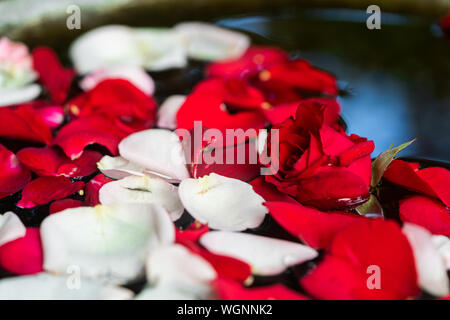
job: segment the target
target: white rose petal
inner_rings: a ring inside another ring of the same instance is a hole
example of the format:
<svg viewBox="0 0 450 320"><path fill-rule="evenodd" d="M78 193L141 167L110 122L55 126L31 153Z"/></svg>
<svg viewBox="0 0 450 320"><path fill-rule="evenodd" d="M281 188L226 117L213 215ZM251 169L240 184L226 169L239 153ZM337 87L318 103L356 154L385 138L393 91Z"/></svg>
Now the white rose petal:
<svg viewBox="0 0 450 320"><path fill-rule="evenodd" d="M7 212L0 216L0 246L8 242L24 237L26 233L26 228L16 214L12 212Z"/></svg>
<svg viewBox="0 0 450 320"><path fill-rule="evenodd" d="M107 183L100 188L99 193L99 197L100 203L106 205L122 203L153 203L162 205L169 213L173 221L179 219L183 213L184 209L179 199L178 192L178 188L167 182L158 178L152 178L146 175L142 176L129 176L120 180Z"/></svg>
<svg viewBox="0 0 450 320"><path fill-rule="evenodd" d="M447 271L448 270L450 270L450 240L447 236L439 235L432 235L432 240L439 253L443 259L445 263Z"/></svg>
<svg viewBox="0 0 450 320"><path fill-rule="evenodd" d="M182 145L177 134L171 131L163 129L149 129L132 134L121 141L118 147L120 155L127 160L139 166L144 167L150 174L157 174L169 177L174 180L180 181L190 176L185 164L185 160Z"/></svg>
<svg viewBox="0 0 450 320"><path fill-rule="evenodd" d="M104 80L109 79L122 79L130 81L134 85L142 91L149 96L152 96L155 90L155 85L153 80L141 67L135 66L112 66L99 69L92 73L84 77L80 82L80 86L84 91L88 91L95 87L99 83Z"/></svg>
<svg viewBox="0 0 450 320"><path fill-rule="evenodd" d="M133 29L125 26L117 25L109 25L94 29L84 34L75 40L69 49L69 53L72 60L78 73L85 74L99 69L103 67L107 67L117 65L126 65L139 66L143 64L142 54L137 45L133 31Z"/></svg>
<svg viewBox="0 0 450 320"><path fill-rule="evenodd" d="M182 245L174 244L169 246L160 247L152 251L148 258L146 266L147 276L149 283L161 287L172 288L174 291L189 294L201 298L205 298L212 293L210 284L217 276L215 270L208 262L198 255L191 252Z"/></svg>
<svg viewBox="0 0 450 320"><path fill-rule="evenodd" d="M68 266L80 266L82 276L120 284L125 283L140 276L144 268L145 259L149 250L160 245L174 242L174 227L165 209L158 205L152 204L118 204L109 206L101 205L94 207L87 207L71 208L45 218L41 225L41 235L44 257L44 269L51 272L65 273Z"/></svg>
<svg viewBox="0 0 450 320"><path fill-rule="evenodd" d="M212 231L203 235L200 239L200 243L211 252L236 258L248 263L252 268L253 275L275 275L281 273L288 267L313 259L318 255L317 251L307 246L297 243L273 238L243 233L220 231Z"/></svg>
<svg viewBox="0 0 450 320"><path fill-rule="evenodd" d="M82 74L92 72L100 68L121 65L139 66L152 71L159 71L174 68L181 68L187 66L187 55L195 59L208 60L220 60L238 58L246 51L250 44L250 40L247 35L208 24L196 22L178 24L175 28L133 28L117 25L104 26L88 32L77 39L70 48L70 55L77 71Z"/></svg>
<svg viewBox="0 0 450 320"><path fill-rule="evenodd" d="M85 279L70 279L76 275L59 276L46 273L40 273L40 274L16 277L8 278L0 280L0 300L124 300L133 298L133 292L127 289L114 286L107 286ZM71 287L77 285L77 280L80 287Z"/></svg>
<svg viewBox="0 0 450 320"><path fill-rule="evenodd" d="M131 175L143 176L145 169L142 167L134 164L127 160L122 157L112 157L105 155L97 164L98 169L106 176L113 179L121 179Z"/></svg>
<svg viewBox="0 0 450 320"><path fill-rule="evenodd" d="M174 68L181 68L187 65L186 45L182 37L171 29L165 28L136 28L134 31L137 44L143 55L143 67L151 71L159 71Z"/></svg>
<svg viewBox="0 0 450 320"><path fill-rule="evenodd" d="M142 176L147 175L151 177L160 178L166 181L171 182L179 182L179 179L174 179L169 176L165 175L155 172L150 171L119 156L118 157L104 156L97 164L98 169L106 176L113 179L122 179L126 177L131 175L138 176Z"/></svg>
<svg viewBox="0 0 450 320"><path fill-rule="evenodd" d="M156 285L158 286L144 288L135 298L137 300L194 300L199 299L198 295L193 292L188 292L175 288L168 286L160 285Z"/></svg>
<svg viewBox="0 0 450 320"><path fill-rule="evenodd" d="M186 22L175 25L174 29L182 35L188 41L188 55L195 59L213 61L239 58L247 49L250 45L250 38L245 34L215 26L207 23L199 22Z"/></svg>
<svg viewBox="0 0 450 320"><path fill-rule="evenodd" d="M250 228L258 227L262 223L267 212L267 208L263 205L264 199L255 192L250 184L240 180L226 177L213 173L197 179L187 179L182 181L179 187L179 193L181 201L190 214L196 219L204 224L208 224L210 228L222 230L235 231L240 231Z"/></svg>
<svg viewBox="0 0 450 320"><path fill-rule="evenodd" d="M402 230L408 239L413 251L416 266L418 275L418 280L420 287L432 294L441 297L449 295L449 282L444 262L438 251L432 241L432 235L425 229L419 226L409 223L405 223Z"/></svg>
<svg viewBox="0 0 450 320"><path fill-rule="evenodd" d="M165 100L162 104L158 110L157 122L157 126L161 128L170 129L176 129L177 127L176 115L179 109L186 99L186 96L182 95L172 95Z"/></svg>
<svg viewBox="0 0 450 320"><path fill-rule="evenodd" d="M39 96L41 92L41 87L36 84L31 84L23 87L13 88L0 88L0 107L8 106L18 104L24 103L33 100Z"/></svg>

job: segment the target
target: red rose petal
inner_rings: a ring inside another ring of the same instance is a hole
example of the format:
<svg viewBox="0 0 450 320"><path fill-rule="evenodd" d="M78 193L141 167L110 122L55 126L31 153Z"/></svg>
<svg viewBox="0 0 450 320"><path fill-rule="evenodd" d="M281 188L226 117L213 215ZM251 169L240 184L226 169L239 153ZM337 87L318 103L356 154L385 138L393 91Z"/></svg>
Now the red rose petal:
<svg viewBox="0 0 450 320"><path fill-rule="evenodd" d="M117 146L121 139L125 137L125 133L114 126L114 124L104 118L98 117L88 117L74 120L70 122L61 129L51 144L60 146L68 157L73 160L79 158L82 154L85 147L95 143L99 144L105 147L114 155L118 154Z"/></svg>
<svg viewBox="0 0 450 320"><path fill-rule="evenodd" d="M69 91L71 83L75 73L72 69L66 69L62 67L56 54L52 49L45 47L38 47L32 51L33 61L33 67L38 72L40 81L41 81L49 93L53 101L58 104L62 104L66 100L68 91Z"/></svg>
<svg viewBox="0 0 450 320"><path fill-rule="evenodd" d="M248 279L251 275L251 267L246 263L238 259L231 257L223 255L215 254L204 249L199 246L193 242L189 241L185 241L183 242L178 242L185 246L189 249L194 253L199 255L203 258L210 263L217 273L219 277L230 279L241 282L243 282Z"/></svg>
<svg viewBox="0 0 450 320"><path fill-rule="evenodd" d="M264 47L252 46L245 52L243 56L238 59L222 62L211 63L206 70L207 75L211 77L229 78L238 77L248 77L257 73L257 72L274 64L285 62L289 59L287 53L278 48L270 47Z"/></svg>
<svg viewBox="0 0 450 320"><path fill-rule="evenodd" d="M373 152L375 146L373 141L365 141L354 145L341 153L339 156L339 164L342 166L346 167L356 160L360 159L369 155Z"/></svg>
<svg viewBox="0 0 450 320"><path fill-rule="evenodd" d="M134 131L150 128L154 123L156 115L156 104L154 100L139 89L129 81L124 79L106 79L91 90L76 97L67 103L72 114L77 117L96 116L100 116L105 117L117 122L116 125L121 125L129 130Z"/></svg>
<svg viewBox="0 0 450 320"><path fill-rule="evenodd" d="M337 234L333 240L327 256L311 273L301 279L301 285L314 297L322 299L405 299L417 296L420 291L417 284L417 275L412 250L407 239L402 232L400 227L394 222L380 219L364 219L350 225ZM368 280L372 273L369 267L378 266L380 273L380 289L369 289Z"/></svg>
<svg viewBox="0 0 450 320"><path fill-rule="evenodd" d="M25 105L14 108L12 107L6 107L0 108L0 137L4 137L14 139L34 141L49 144L52 138L52 134L49 127L38 113L29 105Z"/></svg>
<svg viewBox="0 0 450 320"><path fill-rule="evenodd" d="M0 199L19 191L31 180L31 175L29 170L22 165L14 154L0 144Z"/></svg>
<svg viewBox="0 0 450 320"><path fill-rule="evenodd" d="M418 292L417 281L417 275L411 247L407 239L396 222L379 219L364 219L357 223L351 225L341 233L337 234L334 240L330 251L333 255L347 258L348 260L361 267L366 271L364 267L376 264L379 266L384 276L381 280L381 288L390 289L394 292L398 293L399 297L406 298L416 296Z"/></svg>
<svg viewBox="0 0 450 320"><path fill-rule="evenodd" d="M40 236L40 232L39 228L26 228L26 233L24 237L12 241L0 246L0 266L10 272L21 275L32 274L43 271L43 255Z"/></svg>
<svg viewBox="0 0 450 320"><path fill-rule="evenodd" d="M450 206L450 171L444 168L434 167L419 169L417 163L411 163L400 160L394 160L384 173L383 177L389 181L414 191L418 192L440 199L446 206Z"/></svg>
<svg viewBox="0 0 450 320"><path fill-rule="evenodd" d="M80 190L84 187L84 182L81 181L73 182L68 178L63 176L43 176L45 177L40 177L34 180L27 185L22 192L22 198L16 205L23 208L31 208L38 205L42 205L54 200L63 199L72 194Z"/></svg>
<svg viewBox="0 0 450 320"><path fill-rule="evenodd" d="M298 100L295 102L287 103L278 105L267 109L263 109L264 114L269 122L274 125L279 124L285 121L290 117L294 117L299 104Z"/></svg>
<svg viewBox="0 0 450 320"><path fill-rule="evenodd" d="M90 150L85 150L82 155L82 156L75 160L66 162L61 165L58 169L57 173L60 175L64 175L70 177L82 177L87 176L93 173L97 170L97 162L102 158L102 154L98 152Z"/></svg>
<svg viewBox="0 0 450 320"><path fill-rule="evenodd" d="M251 128L254 129L263 129L266 121L264 116L258 111L244 111L233 114L229 113L223 106L223 100L216 96L206 96L202 94L193 93L187 98L185 102L180 108L176 116L178 127L189 130L193 128L195 121L201 121L204 127L217 129L223 132L227 129L239 129L246 130ZM202 106L208 106L207 108Z"/></svg>
<svg viewBox="0 0 450 320"><path fill-rule="evenodd" d="M255 93L249 94L250 88L242 88L239 90L230 90L230 86L226 86L227 82L217 79L213 79L204 81L198 85L192 93L187 97L185 101L179 109L176 116L178 128L181 128L189 130L194 128L194 121L201 121L203 127L221 130L224 134L226 129L239 129L246 130L250 128L256 129L260 129L264 127L266 122L265 118L259 107L263 103L263 98L259 97L256 101L254 99ZM234 95L235 91L240 91L240 95Z"/></svg>
<svg viewBox="0 0 450 320"><path fill-rule="evenodd" d="M314 134L310 134L309 141L309 148L306 149L300 158L292 167L293 171L288 169L285 178L288 179L291 177L300 176L303 178L309 178L318 172L324 169L324 165L325 166L332 162L331 157L324 154L323 147L321 142ZM287 157L291 156L288 152Z"/></svg>
<svg viewBox="0 0 450 320"><path fill-rule="evenodd" d="M63 123L65 114L63 106L52 104L44 100L36 100L31 102L20 105L21 107L28 106L33 108L37 114L39 114L46 124L50 129L55 129Z"/></svg>
<svg viewBox="0 0 450 320"><path fill-rule="evenodd" d="M281 202L266 202L265 205L268 209L271 215L275 220L279 224L291 234L298 238L311 247L319 249L323 249L328 247L336 234L344 228L364 218L357 215L343 212L325 213L313 208L307 207L300 204Z"/></svg>
<svg viewBox="0 0 450 320"><path fill-rule="evenodd" d="M219 81L220 85L223 89L223 98L225 102L231 109L235 106L238 108L260 108L265 101L263 94L258 89L248 85L244 80L234 78L226 80L222 81ZM201 90L214 90L216 86L215 84L217 80L213 81L206 81L200 84L199 87L208 83L214 87L210 89L207 87L202 88ZM200 91L200 88L196 89Z"/></svg>
<svg viewBox="0 0 450 320"><path fill-rule="evenodd" d="M292 61L273 65L260 73L260 78L262 81L269 80L280 82L287 86L291 86L306 91L318 92L331 95L335 95L339 92L335 78L327 72L317 69L311 66L306 60L298 59Z"/></svg>
<svg viewBox="0 0 450 320"><path fill-rule="evenodd" d="M58 128L63 122L64 120L64 108L61 106L54 106L50 105L48 106L44 106L36 108L35 109L38 114L42 117L45 122L49 127L49 128L54 129Z"/></svg>
<svg viewBox="0 0 450 320"><path fill-rule="evenodd" d="M103 157L99 152L88 150L83 153L81 157L75 160L71 161L64 153L57 149L48 147L44 148L37 148L31 147L20 150L17 155L18 159L32 171L41 176L47 176L64 175L70 177L81 177L89 175L96 171L97 167L96 163Z"/></svg>
<svg viewBox="0 0 450 320"><path fill-rule="evenodd" d="M183 138L183 146L185 154L189 156L190 162L187 166L193 178L198 178L211 173L216 173L228 177L238 179L245 181L250 181L259 175L261 166L258 161L259 156L253 141L244 141L249 138L244 135L238 135L237 140L231 142L224 137L224 141L214 140L204 142L202 144L194 142L195 136L191 129L191 139Z"/></svg>
<svg viewBox="0 0 450 320"><path fill-rule="evenodd" d="M34 172L39 175L44 176L49 175L53 175L56 173L59 166L63 161L61 156L57 149L53 148L37 148L31 147L29 148L24 148L18 152L17 156L20 161Z"/></svg>
<svg viewBox="0 0 450 320"><path fill-rule="evenodd" d="M225 278L234 280L239 282L243 282L248 279L251 275L252 271L250 265L242 261L232 257L221 255L215 254L205 250L200 253L201 256L211 264L219 276Z"/></svg>
<svg viewBox="0 0 450 320"><path fill-rule="evenodd" d="M208 225L204 225L198 224L194 222L187 228L183 230L178 229L178 228L175 229L176 233L176 242L181 243L192 242L196 243L200 237L204 234L209 231L209 229Z"/></svg>
<svg viewBox="0 0 450 320"><path fill-rule="evenodd" d="M49 213L52 214L65 210L65 209L74 208L78 207L83 206L83 202L78 200L70 199L61 199L63 200L58 200L51 203L49 209Z"/></svg>
<svg viewBox="0 0 450 320"><path fill-rule="evenodd" d="M429 230L431 233L436 234L450 236L450 209L437 200L422 196L413 196L400 201L399 211L400 219L404 222L409 222L423 227Z"/></svg>
<svg viewBox="0 0 450 320"><path fill-rule="evenodd" d="M369 141L362 139L356 143L350 137L345 134L343 134L328 126L323 126L320 130L321 144L323 148L323 152L328 155L333 156L337 158L337 165L345 168L350 172L360 177L364 183L368 186L370 185L371 175L371 160L370 155L374 149L374 145L373 141Z"/></svg>
<svg viewBox="0 0 450 320"><path fill-rule="evenodd" d="M439 199L448 207L450 207L450 170L445 168L435 167L431 167L422 169L416 171L419 177L428 184Z"/></svg>
<svg viewBox="0 0 450 320"><path fill-rule="evenodd" d="M278 284L262 287L246 288L238 282L227 279L220 278L214 281L214 288L219 299L224 300L308 300L307 297L288 288L283 285Z"/></svg>
<svg viewBox="0 0 450 320"><path fill-rule="evenodd" d="M269 107L273 106L276 108L280 105L285 104L289 104L294 102L298 102L297 103L303 99L303 95L299 91L292 87L286 86L285 84L270 80L264 81L255 80L257 77L252 77L249 81L257 88L263 93L265 98L269 104L265 104L265 109L272 109Z"/></svg>
<svg viewBox="0 0 450 320"><path fill-rule="evenodd" d="M99 189L105 184L114 180L109 178L102 174L98 174L93 178L86 184L85 193L85 199L84 201L86 205L93 206L100 204L99 197Z"/></svg>
<svg viewBox="0 0 450 320"><path fill-rule="evenodd" d="M360 298L358 294L366 286L366 282L369 275L363 273L345 260L338 257L330 256L326 256L322 262L310 273L308 275L301 279L301 284L312 297L322 299L345 300L352 300Z"/></svg>
<svg viewBox="0 0 450 320"><path fill-rule="evenodd" d="M17 155L19 160L25 165L38 175L42 176L55 175L59 167L67 158L59 151L55 148L40 148L28 147L30 148L25 148L19 151Z"/></svg>

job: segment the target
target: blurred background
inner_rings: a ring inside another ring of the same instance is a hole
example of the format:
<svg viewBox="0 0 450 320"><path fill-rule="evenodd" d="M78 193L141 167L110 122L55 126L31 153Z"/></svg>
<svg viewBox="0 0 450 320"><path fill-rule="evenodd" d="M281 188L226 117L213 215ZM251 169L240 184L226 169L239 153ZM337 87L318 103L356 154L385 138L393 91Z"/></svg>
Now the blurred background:
<svg viewBox="0 0 450 320"><path fill-rule="evenodd" d="M67 46L80 34L100 25L117 23L135 26L171 26L177 22L185 20L199 20L211 22L248 33L256 44L279 46L290 51L293 55L310 60L313 64L334 74L338 78L342 94L339 98L349 131L374 140L376 147L374 156L385 150L393 143L397 145L418 136L419 140L401 154L409 156L450 162L450 39L445 38L436 22L450 10L450 0L314 0L304 1L282 0L139 0L0 0L0 34L23 41L30 46L48 45L57 50L65 63L69 64L67 57ZM71 4L77 4L81 10L81 30L70 30L66 29L67 7ZM368 6L374 4L381 8L381 29L369 30L366 25ZM182 77L184 70L174 76Z"/></svg>

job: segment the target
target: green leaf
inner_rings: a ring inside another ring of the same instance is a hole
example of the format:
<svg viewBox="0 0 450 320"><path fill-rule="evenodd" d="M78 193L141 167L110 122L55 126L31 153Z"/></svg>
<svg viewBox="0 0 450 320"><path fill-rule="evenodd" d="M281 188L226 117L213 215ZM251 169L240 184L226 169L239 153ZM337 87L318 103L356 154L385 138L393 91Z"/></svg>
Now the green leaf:
<svg viewBox="0 0 450 320"><path fill-rule="evenodd" d="M356 208L356 210L359 214L364 216L368 214L370 214L384 216L384 213L381 205L375 195L371 194L369 200L364 203Z"/></svg>
<svg viewBox="0 0 450 320"><path fill-rule="evenodd" d="M408 142L404 143L397 147L393 148L391 147L386 151L378 155L376 159L372 163L372 167L371 169L372 173L371 186L374 187L379 183L385 171L389 165L395 158L398 153L410 145L417 139L417 137L412 140Z"/></svg>

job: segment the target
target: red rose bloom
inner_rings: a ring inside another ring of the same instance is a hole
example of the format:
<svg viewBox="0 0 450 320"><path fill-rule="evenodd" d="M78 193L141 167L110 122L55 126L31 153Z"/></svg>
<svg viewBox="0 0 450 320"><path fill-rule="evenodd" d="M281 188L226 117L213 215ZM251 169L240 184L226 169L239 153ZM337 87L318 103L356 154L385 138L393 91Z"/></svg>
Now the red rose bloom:
<svg viewBox="0 0 450 320"><path fill-rule="evenodd" d="M301 203L314 206L320 209L328 210L353 207L362 203L368 199L371 174L371 162L370 155L374 148L373 142L355 135L348 136L336 123L330 123L330 118L325 116L326 106L313 100L301 104L298 108L295 119L291 118L274 128L279 129L279 156L278 171L266 176L267 181L274 184L279 190L295 198Z"/></svg>

